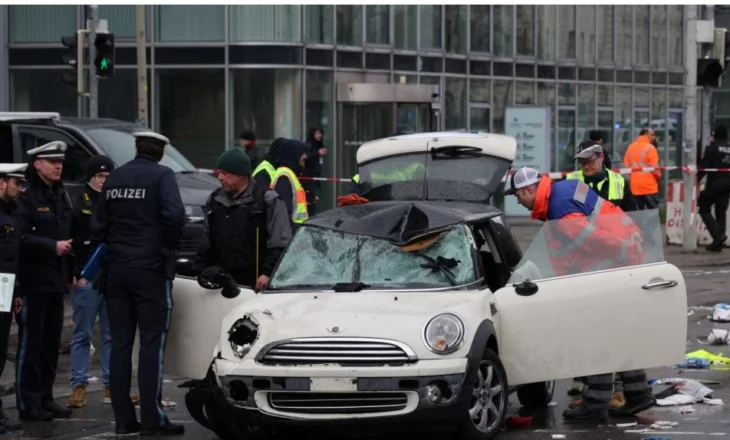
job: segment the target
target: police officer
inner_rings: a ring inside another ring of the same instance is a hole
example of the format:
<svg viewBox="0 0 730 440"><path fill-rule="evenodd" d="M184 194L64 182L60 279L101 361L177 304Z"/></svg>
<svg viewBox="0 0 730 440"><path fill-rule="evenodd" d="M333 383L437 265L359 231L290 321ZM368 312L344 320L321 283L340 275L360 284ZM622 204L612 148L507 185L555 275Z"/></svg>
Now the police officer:
<svg viewBox="0 0 730 440"><path fill-rule="evenodd" d="M698 200L699 213L713 239L712 243L707 247L708 251L721 252L723 244L727 241L726 228L726 215L730 199L730 173L718 172L698 172L698 181L707 174L705 188L700 192ZM716 128L714 135L714 142L708 145L700 161L699 168L730 168L730 144L728 140L728 131L725 126L721 125ZM715 218L711 213L714 204Z"/></svg>
<svg viewBox="0 0 730 440"><path fill-rule="evenodd" d="M269 282L269 278L283 251L291 239L292 235L289 217L286 207L277 193L267 187L259 188L257 183L251 179L251 163L249 157L239 149L230 149L219 157L216 167L222 187L215 190L207 200L204 210L206 214L202 241L198 250L195 266L197 271L201 271L210 266L218 266L230 274L238 284L252 287L258 292L266 288Z"/></svg>
<svg viewBox="0 0 730 440"><path fill-rule="evenodd" d="M174 277L173 263L185 220L184 208L173 170L159 164L169 139L153 132L134 133L136 140L136 157L110 174L104 185L100 199L92 218L92 241L105 243L108 268L105 291L112 341L110 372L111 401L116 417L116 434L169 435L182 435L185 427L171 424L160 405L163 379L162 364L166 334L169 329L172 304L171 281ZM139 388L141 396L141 426L137 419L134 406L130 398L132 350L138 325L140 334L139 369Z"/></svg>
<svg viewBox="0 0 730 440"><path fill-rule="evenodd" d="M20 234L15 221L12 217L12 213L15 209L17 199L22 191L21 183L24 179L24 174L27 164L0 164L0 274L17 274L20 243ZM0 311L0 376L2 375L7 360L9 337L13 313L20 312L22 305L22 300L16 289L13 293L13 302L9 311ZM0 399L0 434L4 434L8 431L22 430L22 425L16 421L9 418L2 409L2 402Z"/></svg>
<svg viewBox="0 0 730 440"><path fill-rule="evenodd" d="M63 142L55 141L27 151L30 161L26 170L28 189L20 196L17 208L13 215L21 235L21 243L18 276L20 292L23 298L23 310L16 316L19 330L19 342L16 382L16 399L21 419L27 421L49 421L55 418L71 417L72 411L55 402L53 396L53 386L56 375L61 334L64 317L64 298L73 283L68 258L72 247L70 234L72 211L72 204L61 182L62 164L67 147Z"/></svg>

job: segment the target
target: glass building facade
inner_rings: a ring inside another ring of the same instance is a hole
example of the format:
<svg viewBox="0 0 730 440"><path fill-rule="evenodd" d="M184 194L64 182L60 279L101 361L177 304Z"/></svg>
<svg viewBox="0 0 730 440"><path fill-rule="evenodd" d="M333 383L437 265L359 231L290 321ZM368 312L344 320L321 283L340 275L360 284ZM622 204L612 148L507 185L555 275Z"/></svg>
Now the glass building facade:
<svg viewBox="0 0 730 440"><path fill-rule="evenodd" d="M347 177L354 169L354 148L364 142L405 128L416 131L465 129L504 132L506 106L550 107L552 118L551 171L573 169L572 150L594 128L606 133L606 146L616 163L644 125L656 128L662 163L670 165L680 164L683 114L683 5L550 6L460 5L277 5L147 6L147 19L150 119L152 127L166 135L198 167L211 167L220 152L233 145L242 129L252 129L264 146L278 136L305 139L308 127L323 127L330 154L324 161L328 176ZM0 5L7 64L0 73L8 76L5 107L13 111L56 111L75 117L78 107L75 87L62 84L61 35L72 35L86 19L84 6ZM102 5L99 9L117 40L115 77L99 81L99 116L135 120L137 91L134 6ZM422 84L438 86L436 119L423 104L406 103L357 105L343 101L339 84ZM322 194L331 203L337 189Z"/></svg>

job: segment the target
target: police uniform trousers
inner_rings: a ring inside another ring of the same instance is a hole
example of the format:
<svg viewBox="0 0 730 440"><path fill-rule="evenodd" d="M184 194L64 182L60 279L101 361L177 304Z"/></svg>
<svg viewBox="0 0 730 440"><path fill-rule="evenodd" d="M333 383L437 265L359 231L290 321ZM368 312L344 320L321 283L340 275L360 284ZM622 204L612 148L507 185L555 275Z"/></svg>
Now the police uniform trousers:
<svg viewBox="0 0 730 440"><path fill-rule="evenodd" d="M726 220L727 210L730 203L730 188L719 187L714 185L701 191L698 198L699 213L714 241L719 240L722 236L726 234ZM714 205L715 216L712 215L712 206Z"/></svg>
<svg viewBox="0 0 730 440"><path fill-rule="evenodd" d="M16 316L19 340L16 369L16 399L18 410L23 411L29 411L41 408L42 404L54 400L52 391L56 376L64 317L64 295L60 292L35 292L24 296L22 309Z"/></svg>
<svg viewBox="0 0 730 440"><path fill-rule="evenodd" d="M2 376L7 361L9 344L9 337L13 316L12 312L0 312L0 376ZM0 399L0 412L2 409L2 399ZM1 390L3 397L6 390Z"/></svg>
<svg viewBox="0 0 730 440"><path fill-rule="evenodd" d="M172 307L171 282L160 272L116 266L112 264L109 268L106 289L107 310L110 327L112 345L110 359L110 389L113 408L117 424L133 424L137 420L134 406L129 396L131 384L132 364L132 353L137 326L140 334L138 377L142 429L153 429L170 423L161 405L163 377L163 362L166 339L170 324Z"/></svg>
<svg viewBox="0 0 730 440"><path fill-rule="evenodd" d="M611 373L598 375L590 376L586 378L587 381L586 388L583 394L583 405L590 410L605 410L614 393L614 375ZM623 383L623 393L626 399L627 403L643 397L648 393L650 394L651 390L648 384L645 370L634 370L615 374L618 380L618 376Z"/></svg>

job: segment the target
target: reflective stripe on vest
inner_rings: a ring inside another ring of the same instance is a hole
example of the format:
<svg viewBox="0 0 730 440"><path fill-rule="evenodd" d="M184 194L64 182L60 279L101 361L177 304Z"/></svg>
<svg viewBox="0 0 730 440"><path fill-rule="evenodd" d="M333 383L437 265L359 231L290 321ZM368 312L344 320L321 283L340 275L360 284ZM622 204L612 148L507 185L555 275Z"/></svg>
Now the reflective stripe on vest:
<svg viewBox="0 0 730 440"><path fill-rule="evenodd" d="M352 181L356 183L357 184L359 184L360 180L360 178L359 174L357 174L352 177Z"/></svg>
<svg viewBox="0 0 730 440"><path fill-rule="evenodd" d="M264 171L265 171L269 174L270 180L273 180L273 178L276 172L276 170L271 163L265 160L264 160L257 166L253 173L253 176L256 176L259 172Z"/></svg>
<svg viewBox="0 0 730 440"><path fill-rule="evenodd" d="M609 184L608 201L619 201L623 199L624 195L625 181L621 175L610 170L607 170ZM579 170L568 174L565 178L570 180L575 179L585 182L583 171ZM600 193L602 186L606 179L598 182L596 190Z"/></svg>
<svg viewBox="0 0 730 440"><path fill-rule="evenodd" d="M653 145L646 145L642 150L639 156L639 161L630 162L629 165L631 167L649 167L649 166L645 161L646 156L650 150L652 146ZM632 153L632 158L635 157Z"/></svg>
<svg viewBox="0 0 730 440"><path fill-rule="evenodd" d="M290 181L293 191L293 204L292 221L295 223L304 223L308 218L308 213L306 196L305 191L295 173L287 167L281 167L276 170L269 188L274 190L280 177L285 177Z"/></svg>

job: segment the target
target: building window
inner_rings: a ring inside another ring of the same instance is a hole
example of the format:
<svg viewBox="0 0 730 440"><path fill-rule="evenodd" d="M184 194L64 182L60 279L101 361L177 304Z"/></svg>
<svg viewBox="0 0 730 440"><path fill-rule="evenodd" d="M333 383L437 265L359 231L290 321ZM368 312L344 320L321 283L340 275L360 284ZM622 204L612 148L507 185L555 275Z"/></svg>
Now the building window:
<svg viewBox="0 0 730 440"><path fill-rule="evenodd" d="M38 112L52 110L64 116L77 116L77 97L75 87L68 86L61 81L63 70L10 70L10 105L12 111L25 112Z"/></svg>
<svg viewBox="0 0 730 440"><path fill-rule="evenodd" d="M635 30L634 34L635 52L635 57L634 62L638 65L649 65L650 63L649 55L650 49L650 18L649 13L650 7L647 5L634 6L635 14Z"/></svg>
<svg viewBox="0 0 730 440"><path fill-rule="evenodd" d="M157 5L157 37L160 42L211 41L225 41L225 6L197 6L191 5L179 6Z"/></svg>
<svg viewBox="0 0 730 440"><path fill-rule="evenodd" d="M137 69L125 69L117 68L113 77L106 78L98 82L99 97L98 102L98 113L100 118L110 118L128 121L133 121L138 118L137 83ZM148 98L148 109L151 108L151 88L148 86L147 100ZM148 69L148 82L151 82L150 69ZM150 119L148 114L147 121L149 123Z"/></svg>
<svg viewBox="0 0 730 440"><path fill-rule="evenodd" d="M616 63L620 66L631 66L633 62L633 6L627 5L617 5L613 6L616 17L615 45L616 49Z"/></svg>
<svg viewBox="0 0 730 440"><path fill-rule="evenodd" d="M684 29L683 11L684 5L668 5L669 25L669 39L668 37L669 49L668 60L670 66L684 66L683 53Z"/></svg>
<svg viewBox="0 0 730 440"><path fill-rule="evenodd" d="M171 70L157 70L158 124L161 133L170 138L172 144L179 150L193 163L200 167L214 168L218 156L226 149L225 115L225 75L223 69Z"/></svg>
<svg viewBox="0 0 730 440"><path fill-rule="evenodd" d="M366 26L366 42L374 44L388 45L391 44L390 37L390 5L366 5L366 15L367 19Z"/></svg>
<svg viewBox="0 0 730 440"><path fill-rule="evenodd" d="M506 107L511 106L512 102L511 93L512 95L512 82L504 80L495 80L493 81L492 110L492 129L494 133L503 134L505 129L505 124L504 120Z"/></svg>
<svg viewBox="0 0 730 440"><path fill-rule="evenodd" d="M501 6L495 5L493 8L494 15L493 19L494 33L494 55L501 57L514 57L513 41L514 33L514 6Z"/></svg>
<svg viewBox="0 0 730 440"><path fill-rule="evenodd" d="M470 49L471 51L488 53L491 52L490 43L490 5L472 5L470 12Z"/></svg>
<svg viewBox="0 0 730 440"><path fill-rule="evenodd" d="M517 55L533 56L535 55L534 40L535 6L529 5L518 5L516 11L517 20L516 21L516 45Z"/></svg>
<svg viewBox="0 0 730 440"><path fill-rule="evenodd" d="M418 6L412 5L394 5L394 41L396 49L413 50L417 50L417 32L418 10Z"/></svg>
<svg viewBox="0 0 730 440"><path fill-rule="evenodd" d="M466 78L459 78L445 77L445 130L463 129L467 128L467 82Z"/></svg>
<svg viewBox="0 0 730 440"><path fill-rule="evenodd" d="M467 18L468 6L447 5L445 8L445 46L446 52L450 53L465 54L467 50Z"/></svg>
<svg viewBox="0 0 730 440"><path fill-rule="evenodd" d="M515 84L515 105L535 105L535 83L530 82L517 81Z"/></svg>
<svg viewBox="0 0 730 440"><path fill-rule="evenodd" d="M260 41L283 42L296 42L301 41L301 5L230 5L229 10L230 41Z"/></svg>
<svg viewBox="0 0 730 440"><path fill-rule="evenodd" d="M280 137L301 139L303 134L301 126L302 122L302 108L301 71L297 69L248 69L233 71L233 124L236 136L245 129L253 130L256 135L258 144L266 147L276 138Z"/></svg>
<svg viewBox="0 0 730 440"><path fill-rule="evenodd" d="M595 63L596 27L596 6L577 6L577 41L578 59L579 63L591 65Z"/></svg>
<svg viewBox="0 0 730 440"><path fill-rule="evenodd" d="M474 78L470 78L470 103L486 104L490 103L491 94L490 91L490 80L486 79Z"/></svg>
<svg viewBox="0 0 730 440"><path fill-rule="evenodd" d="M8 16L10 43L60 43L61 36L75 35L77 27L77 6L55 5L8 5L9 12Z"/></svg>
<svg viewBox="0 0 730 440"><path fill-rule="evenodd" d="M110 31L114 33L116 38L120 38L131 39L136 37L136 5L99 5L98 11L99 17L108 20L108 27ZM147 7L144 12L147 13Z"/></svg>
<svg viewBox="0 0 730 440"><path fill-rule="evenodd" d="M442 50L442 41L441 37L442 33L442 6L438 5L420 5L420 26L421 38L420 45L422 49L431 49Z"/></svg>
<svg viewBox="0 0 730 440"><path fill-rule="evenodd" d="M363 42L362 25L362 6L342 5L336 5L336 23L337 27L336 32L336 41L338 45L352 46L361 47Z"/></svg>
<svg viewBox="0 0 730 440"><path fill-rule="evenodd" d="M539 59L546 61L553 61L557 59L556 41L557 23L557 6L552 5L538 6L537 21L537 54Z"/></svg>
<svg viewBox="0 0 730 440"><path fill-rule="evenodd" d="M612 63L614 59L614 6L598 6L598 11L597 32L598 46L597 63Z"/></svg>
<svg viewBox="0 0 730 440"><path fill-rule="evenodd" d="M572 5L568 6L558 6L559 35L558 46L558 54L560 58L568 59L572 59L576 58L576 54L575 45L576 41L575 12L575 6Z"/></svg>
<svg viewBox="0 0 730 440"><path fill-rule="evenodd" d="M306 41L311 43L330 44L334 43L334 5L305 5L305 17Z"/></svg>
<svg viewBox="0 0 730 440"><path fill-rule="evenodd" d="M651 20L652 24L651 31L652 53L652 66L656 68L665 69L667 66L667 40L666 36L667 24L667 5L659 5L657 6L651 6Z"/></svg>
<svg viewBox="0 0 730 440"><path fill-rule="evenodd" d="M577 102L578 106L577 111L577 123L578 131L575 142L577 144L585 140L589 140L589 135L591 130L595 129L596 103L596 99L595 95L596 91L595 85L591 84L580 84L578 90L578 97Z"/></svg>
<svg viewBox="0 0 730 440"><path fill-rule="evenodd" d="M320 128L323 132L323 145L328 148L328 155L324 157L322 176L335 176L335 164L333 159L335 146L334 108L335 104L334 95L334 75L333 71L311 70L306 72L306 112L307 134L311 133L314 128ZM323 183L319 188L317 195L320 199L318 205L322 207L331 207L336 205L334 197L336 185Z"/></svg>

